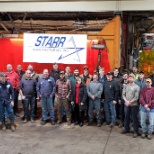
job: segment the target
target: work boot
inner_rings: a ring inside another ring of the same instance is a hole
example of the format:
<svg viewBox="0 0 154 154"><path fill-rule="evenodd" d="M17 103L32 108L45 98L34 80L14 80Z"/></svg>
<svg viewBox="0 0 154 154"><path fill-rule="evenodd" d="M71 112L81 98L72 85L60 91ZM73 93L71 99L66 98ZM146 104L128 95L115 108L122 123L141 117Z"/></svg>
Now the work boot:
<svg viewBox="0 0 154 154"><path fill-rule="evenodd" d="M14 121L11 121L11 129L13 133L15 130L15 126Z"/></svg>
<svg viewBox="0 0 154 154"><path fill-rule="evenodd" d="M97 123L97 127L101 127L101 123Z"/></svg>
<svg viewBox="0 0 154 154"><path fill-rule="evenodd" d="M133 138L137 138L138 137L138 133L134 133L133 136Z"/></svg>
<svg viewBox="0 0 154 154"><path fill-rule="evenodd" d="M69 122L67 122L68 125L72 125L71 124L70 120Z"/></svg>
<svg viewBox="0 0 154 154"><path fill-rule="evenodd" d="M53 121L55 120L51 121L51 125L55 125L55 121Z"/></svg>
<svg viewBox="0 0 154 154"><path fill-rule="evenodd" d="M111 123L110 126L110 128L113 128L115 125L115 123Z"/></svg>
<svg viewBox="0 0 154 154"><path fill-rule="evenodd" d="M58 119L57 124L61 124L63 122L59 120Z"/></svg>
<svg viewBox="0 0 154 154"><path fill-rule="evenodd" d="M24 119L23 123L27 123L27 119Z"/></svg>
<svg viewBox="0 0 154 154"><path fill-rule="evenodd" d="M43 125L47 124L46 123L46 120L41 120L40 124Z"/></svg>
<svg viewBox="0 0 154 154"><path fill-rule="evenodd" d="M151 140L152 138L152 134L150 132L147 137L148 140Z"/></svg>
<svg viewBox="0 0 154 154"><path fill-rule="evenodd" d="M124 129L123 129L121 133L122 134L130 133L130 131L128 131Z"/></svg>
<svg viewBox="0 0 154 154"><path fill-rule="evenodd" d="M145 133L142 133L141 138L144 139L145 139L146 135Z"/></svg>
<svg viewBox="0 0 154 154"><path fill-rule="evenodd" d="M32 117L31 119L31 123L34 123L34 119Z"/></svg>
<svg viewBox="0 0 154 154"><path fill-rule="evenodd" d="M4 122L2 122L2 130L6 131L6 127Z"/></svg>

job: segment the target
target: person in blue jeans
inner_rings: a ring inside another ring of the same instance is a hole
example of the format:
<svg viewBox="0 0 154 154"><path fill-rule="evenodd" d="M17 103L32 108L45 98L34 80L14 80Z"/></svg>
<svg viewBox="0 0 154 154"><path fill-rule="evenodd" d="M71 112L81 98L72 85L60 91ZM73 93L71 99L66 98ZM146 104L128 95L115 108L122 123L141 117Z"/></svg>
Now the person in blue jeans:
<svg viewBox="0 0 154 154"><path fill-rule="evenodd" d="M96 110L97 126L97 127L101 127L101 118L100 113L101 103L100 99L101 101L101 96L103 91L103 87L101 83L98 80L98 76L99 75L95 74L93 76L93 81L90 82L87 86L87 92L89 99L89 108L88 113L89 117L89 121L87 125L90 126L93 121L93 112L94 108Z"/></svg>
<svg viewBox="0 0 154 154"><path fill-rule="evenodd" d="M143 140L146 136L147 134L147 139L151 140L153 131L154 123L154 87L152 87L152 82L150 78L146 79L146 87L142 88L141 92L140 93L140 97L139 101L141 105L141 112L140 110L141 116L141 121L142 133L141 137ZM147 121L147 116L148 118L148 122L149 120L148 127L146 123Z"/></svg>
<svg viewBox="0 0 154 154"><path fill-rule="evenodd" d="M115 106L117 102L116 101L118 98L119 91L118 88L118 84L115 80L111 79L113 78L113 76L111 72L108 72L106 76L107 76L107 80L104 83L103 89L104 91L104 107L106 120L106 124L109 125L110 123L110 127L114 127L116 122L116 110Z"/></svg>
<svg viewBox="0 0 154 154"><path fill-rule="evenodd" d="M5 110L7 111L9 119L10 119L11 123L11 130L14 131L15 131L14 116L13 108L14 104L14 90L11 83L7 81L6 76L2 71L0 74L0 122L2 125L2 129L5 130L6 130L5 121Z"/></svg>
<svg viewBox="0 0 154 154"><path fill-rule="evenodd" d="M55 83L54 78L49 76L49 72L48 69L44 69L43 72L43 77L39 79L39 80L37 84L37 97L38 95L37 99L40 99L40 101L42 108L42 116L41 125L45 125L47 120L47 113L49 112L50 115L51 125L55 125L54 107L53 102L53 97L55 93L56 87Z"/></svg>
<svg viewBox="0 0 154 154"><path fill-rule="evenodd" d="M28 120L28 112L29 106L30 104L31 111L30 118L32 123L34 122L34 118L35 104L36 96L35 98L36 90L36 86L37 82L36 79L32 78L31 75L32 72L29 70L27 70L25 74L25 78L22 78L20 82L19 88L19 92L21 96L23 101L24 113L24 121L23 121L25 124Z"/></svg>

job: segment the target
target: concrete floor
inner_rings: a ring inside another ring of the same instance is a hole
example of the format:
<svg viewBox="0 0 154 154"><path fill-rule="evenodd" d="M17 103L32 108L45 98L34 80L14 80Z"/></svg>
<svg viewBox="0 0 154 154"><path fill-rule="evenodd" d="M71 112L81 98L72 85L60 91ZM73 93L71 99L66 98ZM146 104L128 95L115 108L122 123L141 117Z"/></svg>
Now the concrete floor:
<svg viewBox="0 0 154 154"><path fill-rule="evenodd" d="M15 133L8 129L4 132L0 129L0 154L154 154L154 137L152 140L142 139L140 137L136 138L132 138L132 134L124 135L120 134L121 130L117 126L111 129L107 126L103 126L99 128L94 125L92 126L85 126L81 127L73 125L69 126L65 123L59 125L51 126L49 122L44 126L40 126L40 120L36 120L33 124L30 122L24 124L20 118L16 118L16 122L19 123Z"/></svg>

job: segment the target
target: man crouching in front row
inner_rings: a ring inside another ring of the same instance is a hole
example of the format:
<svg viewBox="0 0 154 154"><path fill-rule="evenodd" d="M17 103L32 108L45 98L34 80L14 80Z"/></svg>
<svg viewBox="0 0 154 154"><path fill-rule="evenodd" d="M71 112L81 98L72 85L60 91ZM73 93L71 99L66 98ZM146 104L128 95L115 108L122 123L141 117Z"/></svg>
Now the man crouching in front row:
<svg viewBox="0 0 154 154"><path fill-rule="evenodd" d="M10 82L7 81L6 76L2 71L0 74L0 122L2 126L2 130L6 130L5 122L4 120L5 118L4 114L5 110L6 110L9 116L9 118L11 122L11 130L14 131L15 131L14 118L13 108L14 104L14 90Z"/></svg>

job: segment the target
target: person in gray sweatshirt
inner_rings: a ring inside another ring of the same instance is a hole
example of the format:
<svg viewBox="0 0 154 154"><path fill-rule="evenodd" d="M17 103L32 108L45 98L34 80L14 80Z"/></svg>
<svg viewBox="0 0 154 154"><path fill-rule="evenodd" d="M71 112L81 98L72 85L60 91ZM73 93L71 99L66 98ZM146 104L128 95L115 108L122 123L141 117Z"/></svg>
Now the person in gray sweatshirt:
<svg viewBox="0 0 154 154"><path fill-rule="evenodd" d="M94 108L96 110L97 126L100 127L101 125L101 119L100 112L101 100L100 102L101 98L101 95L103 91L103 87L101 83L98 82L98 76L99 75L95 74L93 76L93 81L90 82L87 86L87 92L89 99L89 112L88 110L89 121L87 125L91 125L91 124L93 121L93 112Z"/></svg>

